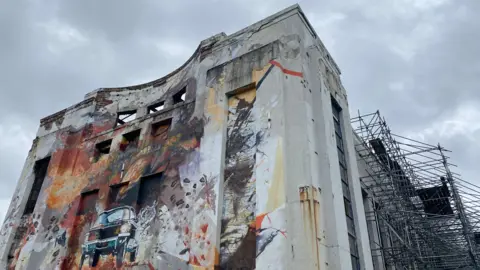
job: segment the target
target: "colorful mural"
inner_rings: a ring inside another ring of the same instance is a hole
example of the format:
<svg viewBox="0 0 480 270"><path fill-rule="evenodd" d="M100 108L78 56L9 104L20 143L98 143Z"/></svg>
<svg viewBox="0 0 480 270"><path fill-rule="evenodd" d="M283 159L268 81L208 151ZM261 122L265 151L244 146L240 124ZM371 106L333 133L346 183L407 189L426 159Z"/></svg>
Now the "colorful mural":
<svg viewBox="0 0 480 270"><path fill-rule="evenodd" d="M216 74L203 89L198 90L195 79L177 78L154 98L148 93L138 101L126 101L130 96L139 97L135 89L113 89L97 93L91 104L84 104L78 118L70 118L70 124L40 138L32 148L26 170L30 173L22 178L29 182L34 176L34 160L44 156L51 157L35 210L30 213L18 214L21 207L13 208L1 232L14 228L15 234L9 246L8 269L250 269L284 269L278 265L279 254L287 254L287 230L283 143L280 107L283 89L277 85L278 79L287 80L286 76L301 78L302 73L283 68L278 59L273 61L264 51L274 51L270 47L250 52L250 56L236 59L227 65L218 66L207 74ZM184 89L186 80L192 83L187 86L186 100L177 104L168 104L162 110L122 125L116 126L118 105L143 108L150 103L171 97L179 89ZM231 95L226 93L236 89L226 89L226 78L231 84L241 77L250 79L248 88ZM23 215L19 226L8 223L14 215ZM57 117L41 127L47 129L55 127L60 118ZM228 72L234 66L243 73Z"/></svg>
<svg viewBox="0 0 480 270"><path fill-rule="evenodd" d="M154 251L148 247L176 239L174 245L162 246L160 252L167 252L183 256L185 261L194 264L213 264L214 257L205 253L205 249L197 250L199 254L192 254L190 241L194 233L201 232L206 248L209 244L206 236L211 235L207 218L197 231L189 228L193 217L200 207L206 209L214 205L211 187L213 177L202 175L198 170L199 155L198 150L203 128L202 120L192 117L194 104L184 106L170 121L164 121L150 125L150 130L142 130L142 137L127 142L123 137L117 145L112 145L109 154L99 154L94 144L122 134L123 128L97 137L91 132L95 123L77 131L57 132L58 147L53 151L44 186L45 203L44 216L34 214L26 218L26 232L21 234L10 262L10 268L27 268L31 265L22 265L22 261L27 261L28 251L35 252L37 247L28 247L29 243L41 237L54 241L54 246L59 248L45 247L46 250L55 250L48 260L43 260L41 269L54 269L53 263L62 269L82 269L133 266L152 257ZM48 217L50 223L47 227L39 229ZM142 246L138 243L150 243ZM61 259L61 252L66 255Z"/></svg>

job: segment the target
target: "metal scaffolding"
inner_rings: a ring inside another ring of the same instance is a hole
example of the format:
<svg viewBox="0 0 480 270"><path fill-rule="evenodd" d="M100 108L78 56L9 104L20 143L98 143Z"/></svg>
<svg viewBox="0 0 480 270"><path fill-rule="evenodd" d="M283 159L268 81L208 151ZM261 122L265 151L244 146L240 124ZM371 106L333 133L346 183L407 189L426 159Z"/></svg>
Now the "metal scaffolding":
<svg viewBox="0 0 480 270"><path fill-rule="evenodd" d="M378 112L352 118L352 125L356 134L355 141L358 163L373 259L376 269L480 269L480 187L461 179L459 175L450 171L449 167L454 167L449 162L448 151L439 145L430 145L392 133L385 121Z"/></svg>

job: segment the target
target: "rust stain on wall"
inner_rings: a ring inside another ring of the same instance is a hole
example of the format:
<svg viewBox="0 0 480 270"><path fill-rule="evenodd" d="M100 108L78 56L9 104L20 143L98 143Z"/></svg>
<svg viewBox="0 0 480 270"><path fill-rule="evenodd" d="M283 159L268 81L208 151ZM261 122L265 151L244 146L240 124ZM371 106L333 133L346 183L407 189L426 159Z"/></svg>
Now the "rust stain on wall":
<svg viewBox="0 0 480 270"><path fill-rule="evenodd" d="M306 235L306 239L311 239L311 248L312 254L315 259L315 264L318 269L320 269L319 252L319 241L320 237L319 233L320 229L319 210L320 212L319 197L319 191L316 187L312 186L304 186L299 188L299 193L303 219L304 231Z"/></svg>

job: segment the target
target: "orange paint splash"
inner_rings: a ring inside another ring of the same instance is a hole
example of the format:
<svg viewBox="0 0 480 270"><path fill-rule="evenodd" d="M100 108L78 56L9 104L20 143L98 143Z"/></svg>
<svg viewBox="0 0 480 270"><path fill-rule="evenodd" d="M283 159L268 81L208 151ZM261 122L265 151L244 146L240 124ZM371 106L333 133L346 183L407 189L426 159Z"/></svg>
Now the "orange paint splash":
<svg viewBox="0 0 480 270"><path fill-rule="evenodd" d="M256 217L255 224L255 228L258 232L259 229L261 229L261 225L264 219L267 215L269 213L265 213L261 214Z"/></svg>
<svg viewBox="0 0 480 270"><path fill-rule="evenodd" d="M81 177L76 177L75 181L71 181L73 177L69 176L67 177L64 176L60 177L55 177L52 184L46 189L45 193L49 194L46 201L47 206L52 209L60 209L65 207L73 201L82 191L88 184L88 179Z"/></svg>
<svg viewBox="0 0 480 270"><path fill-rule="evenodd" d="M145 168L148 164L149 164L150 160L145 158L141 158L141 159L136 160L128 169L124 177L123 182L129 182L133 183L139 180L142 175Z"/></svg>

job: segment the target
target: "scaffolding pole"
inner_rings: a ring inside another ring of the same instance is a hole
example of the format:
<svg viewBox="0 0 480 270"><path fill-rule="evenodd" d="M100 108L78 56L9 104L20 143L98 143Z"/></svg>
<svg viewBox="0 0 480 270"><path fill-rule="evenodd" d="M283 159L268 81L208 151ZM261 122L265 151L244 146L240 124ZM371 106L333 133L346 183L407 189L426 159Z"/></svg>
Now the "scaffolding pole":
<svg viewBox="0 0 480 270"><path fill-rule="evenodd" d="M446 149L392 133L385 120L378 112L352 117L352 126L354 130L355 148L358 162L361 185L366 194L372 210L368 213L369 226L377 226L368 230L377 234L371 242L375 247L375 252L371 251L378 269L478 269L480 236L480 187L461 179L458 174L451 172L450 167L455 165L448 162L449 157L445 155Z"/></svg>
<svg viewBox="0 0 480 270"><path fill-rule="evenodd" d="M468 247L468 252L473 264L477 269L479 268L472 245L471 241L472 235L470 228L470 224L468 223L468 219L465 213L461 197L459 195L453 178L448 165L447 160L442 150L442 147L438 143L438 149L442 157L442 159L447 176L447 179L451 187L455 203L458 210L458 214L462 224L463 234L467 243Z"/></svg>

